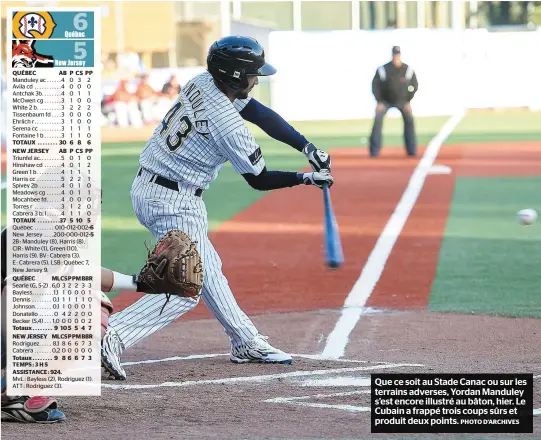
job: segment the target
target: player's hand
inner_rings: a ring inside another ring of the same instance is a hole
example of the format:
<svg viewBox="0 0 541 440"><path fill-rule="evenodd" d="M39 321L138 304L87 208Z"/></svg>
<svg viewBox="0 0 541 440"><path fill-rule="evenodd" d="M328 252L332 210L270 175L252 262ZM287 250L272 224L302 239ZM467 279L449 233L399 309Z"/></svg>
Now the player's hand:
<svg viewBox="0 0 541 440"><path fill-rule="evenodd" d="M411 114L412 112L412 108L410 103L408 102L403 105L403 109L406 113L410 113Z"/></svg>
<svg viewBox="0 0 541 440"><path fill-rule="evenodd" d="M326 183L330 188L333 184L333 178L331 174L328 170L323 170L320 172L303 173L303 181L305 185L313 185L319 188L323 188Z"/></svg>
<svg viewBox="0 0 541 440"><path fill-rule="evenodd" d="M322 150L316 148L312 143L308 143L303 149L303 153L307 157L310 164L314 172L318 172L324 170L331 171L331 160L330 155Z"/></svg>

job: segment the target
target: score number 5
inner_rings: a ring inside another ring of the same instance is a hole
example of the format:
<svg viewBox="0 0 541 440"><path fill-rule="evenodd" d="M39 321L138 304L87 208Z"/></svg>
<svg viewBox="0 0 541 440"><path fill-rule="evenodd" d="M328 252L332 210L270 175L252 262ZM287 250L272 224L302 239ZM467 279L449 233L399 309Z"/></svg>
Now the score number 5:
<svg viewBox="0 0 541 440"><path fill-rule="evenodd" d="M73 25L77 31L83 31L88 28L87 13L83 12L77 14L74 16ZM87 54L86 47L86 42L77 41L79 42L75 42L75 53L74 58L79 60L86 58Z"/></svg>

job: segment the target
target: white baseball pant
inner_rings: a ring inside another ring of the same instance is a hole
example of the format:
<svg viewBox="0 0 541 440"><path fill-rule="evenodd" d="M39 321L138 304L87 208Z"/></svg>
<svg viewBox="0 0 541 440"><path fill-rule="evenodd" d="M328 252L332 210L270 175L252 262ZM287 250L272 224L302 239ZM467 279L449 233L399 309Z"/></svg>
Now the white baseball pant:
<svg viewBox="0 0 541 440"><path fill-rule="evenodd" d="M252 339L258 332L253 323L238 305L223 273L221 260L209 239L208 232L207 210L202 198L195 195L196 187L179 185L179 192L150 182L154 174L142 169L140 175L135 177L131 191L133 208L140 223L151 231L157 241L170 230L182 230L193 240L197 241L197 248L203 261L203 282L202 299L211 312L223 326L233 345L239 345ZM165 302L165 295L155 295L147 294L127 308L111 316L110 325L116 330L126 349L169 324L199 304L197 300L172 296L162 313L160 313Z"/></svg>

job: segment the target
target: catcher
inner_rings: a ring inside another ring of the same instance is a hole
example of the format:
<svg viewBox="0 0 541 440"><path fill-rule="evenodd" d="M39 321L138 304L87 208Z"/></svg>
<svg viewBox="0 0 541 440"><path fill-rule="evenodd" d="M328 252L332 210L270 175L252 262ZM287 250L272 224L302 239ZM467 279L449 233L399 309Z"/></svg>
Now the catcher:
<svg viewBox="0 0 541 440"><path fill-rule="evenodd" d="M196 248L197 242L191 240L186 233L178 230L172 230L163 236L151 252L147 246L148 258L140 273L131 277L114 272L106 273L107 269L102 269L102 289L107 289L106 283L111 286L109 290L133 290L150 294L165 294L165 300L161 309L161 313L172 295L188 298L198 299L201 294L203 283L203 267L200 255ZM104 327L102 321L102 366L111 378L116 378L123 369L120 364L120 360L116 353L121 349L120 342L116 338L103 339L103 331Z"/></svg>
<svg viewBox="0 0 541 440"><path fill-rule="evenodd" d="M161 291L172 292L166 295L167 302L171 295L197 297L200 293L202 285L202 265L194 243L182 231L172 231L159 242L152 252L148 251L148 259L139 275L127 275L105 268L101 268L101 331L102 339L108 326L109 317L113 312L113 306L110 300L103 292L118 291L135 291L143 293L155 293ZM53 398L42 396L6 396L5 391L7 386L4 376L4 370L7 364L5 316L2 316L1 353L2 383L2 398L1 411L3 420L12 420L27 423L37 423L48 424L64 421L66 417L63 412L59 410L57 401ZM6 228L1 233L1 258L2 310L5 314L7 274L7 251ZM105 371L109 372L111 367L102 361Z"/></svg>

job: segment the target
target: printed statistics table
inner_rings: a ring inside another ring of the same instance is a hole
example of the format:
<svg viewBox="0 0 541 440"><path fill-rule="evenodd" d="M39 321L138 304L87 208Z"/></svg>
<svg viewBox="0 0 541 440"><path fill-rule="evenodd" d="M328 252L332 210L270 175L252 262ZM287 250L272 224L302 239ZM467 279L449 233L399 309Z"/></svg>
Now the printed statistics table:
<svg viewBox="0 0 541 440"><path fill-rule="evenodd" d="M101 176L100 104L101 98L99 9L81 8L12 9L8 11L8 42L11 46L11 65L8 69L8 108L7 167L9 187L7 193L7 294L6 314L7 332L7 392L11 395L101 395L100 352Z"/></svg>

